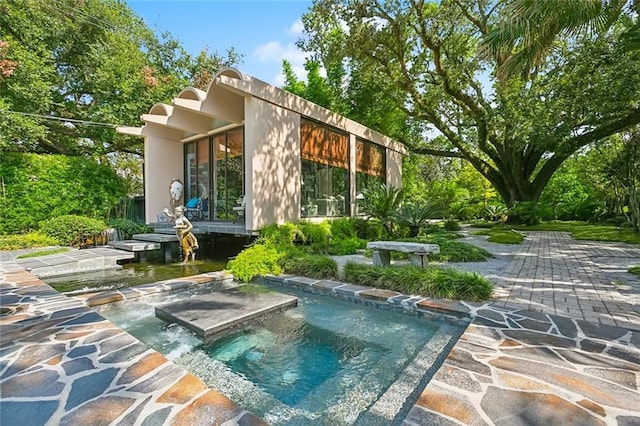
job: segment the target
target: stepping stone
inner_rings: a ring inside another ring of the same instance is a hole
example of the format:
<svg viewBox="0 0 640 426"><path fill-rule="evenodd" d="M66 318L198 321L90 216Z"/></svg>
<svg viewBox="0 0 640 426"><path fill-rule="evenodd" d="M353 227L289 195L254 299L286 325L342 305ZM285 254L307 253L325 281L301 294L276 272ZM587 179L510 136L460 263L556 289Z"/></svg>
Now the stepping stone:
<svg viewBox="0 0 640 426"><path fill-rule="evenodd" d="M261 293L246 293L234 288L201 295L189 300L184 300L155 308L155 316L167 322L179 324L194 332L206 343L210 342L229 333L238 327L258 320L268 315L297 306L298 301L297 297L275 292Z"/></svg>

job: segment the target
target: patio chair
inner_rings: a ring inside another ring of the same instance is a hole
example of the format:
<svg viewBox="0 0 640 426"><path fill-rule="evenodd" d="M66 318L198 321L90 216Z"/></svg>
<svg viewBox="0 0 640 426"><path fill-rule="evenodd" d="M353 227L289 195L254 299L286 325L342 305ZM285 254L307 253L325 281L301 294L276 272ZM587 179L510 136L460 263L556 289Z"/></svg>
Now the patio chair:
<svg viewBox="0 0 640 426"><path fill-rule="evenodd" d="M245 215L246 195L241 197L243 198L238 198L237 202L239 205L235 207L232 208L232 210L236 215L234 222L235 223L240 220L244 220Z"/></svg>
<svg viewBox="0 0 640 426"><path fill-rule="evenodd" d="M202 220L202 205L200 197L195 197L188 200L185 206L185 216L190 220Z"/></svg>

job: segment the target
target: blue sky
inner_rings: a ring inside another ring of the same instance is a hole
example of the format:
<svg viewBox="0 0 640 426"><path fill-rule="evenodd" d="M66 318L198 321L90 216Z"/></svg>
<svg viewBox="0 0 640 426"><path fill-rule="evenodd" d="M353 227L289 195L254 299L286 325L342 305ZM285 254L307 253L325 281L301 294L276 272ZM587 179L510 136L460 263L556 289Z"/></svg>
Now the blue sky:
<svg viewBox="0 0 640 426"><path fill-rule="evenodd" d="M241 71L278 86L282 84L282 60L287 58L291 62L297 74L303 76L304 54L294 45L302 30L301 17L311 5L311 0L204 0L196 1L160 0L126 0L128 6L139 16L144 19L148 26L157 32L167 31L180 40L187 51L196 54L204 47L208 47L209 51L225 52L227 48L233 47L243 55L243 61L237 66Z"/></svg>

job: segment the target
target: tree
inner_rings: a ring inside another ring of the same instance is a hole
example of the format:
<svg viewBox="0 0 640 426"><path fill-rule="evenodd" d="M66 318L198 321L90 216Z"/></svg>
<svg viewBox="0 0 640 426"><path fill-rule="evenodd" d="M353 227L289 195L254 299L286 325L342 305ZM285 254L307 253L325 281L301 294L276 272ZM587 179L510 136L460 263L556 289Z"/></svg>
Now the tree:
<svg viewBox="0 0 640 426"><path fill-rule="evenodd" d="M563 39L560 48L547 57L537 73L524 76L504 76L496 71L517 52L498 50L485 57L478 52L479 42L504 18L505 6L495 1L446 0L436 3L415 0L380 2L372 0L319 0L303 19L307 36L299 45L328 63L347 60L351 68L383 75L389 99L408 116L428 125L439 136L419 144L404 140L412 152L465 159L491 183L510 208L520 202L536 202L552 175L565 160L583 147L616 133L640 121L640 59L637 51L623 51L617 43L625 22L599 38L577 37ZM588 75L589 85L582 82Z"/></svg>
<svg viewBox="0 0 640 426"><path fill-rule="evenodd" d="M568 1L546 0L514 0L507 3L504 15L507 17L485 36L484 47L494 51L515 49L516 53L508 58L502 65L501 72L510 73L520 71L525 74L533 71L543 60L560 36L571 36L581 33L590 33L595 34L605 32L624 15L628 19L639 11L640 3L628 0L576 0ZM633 25L622 34L620 40L626 49L640 49L640 20Z"/></svg>
<svg viewBox="0 0 640 426"><path fill-rule="evenodd" d="M240 58L231 48L226 57L204 50L194 59L168 33L158 37L122 2L114 0L57 0L53 2L38 0L16 0L0 3L0 150L71 155L100 155L112 152L141 154L142 140L115 133L115 125L137 126L141 124L139 117L154 103L168 101L191 82L201 87L207 83L216 66L231 65Z"/></svg>

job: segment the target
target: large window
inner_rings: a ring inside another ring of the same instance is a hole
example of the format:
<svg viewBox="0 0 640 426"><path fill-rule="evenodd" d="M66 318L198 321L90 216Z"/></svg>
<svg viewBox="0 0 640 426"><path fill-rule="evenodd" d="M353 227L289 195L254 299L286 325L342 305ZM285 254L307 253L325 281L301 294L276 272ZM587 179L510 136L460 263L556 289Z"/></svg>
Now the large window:
<svg viewBox="0 0 640 426"><path fill-rule="evenodd" d="M192 215L193 218L204 219L208 219L208 206L210 183L210 147L209 138L203 138L203 139L190 143L186 145L185 166L186 174L185 179L185 195L184 200L186 206L191 198L199 198L200 202L195 206L200 210Z"/></svg>
<svg viewBox="0 0 640 426"><path fill-rule="evenodd" d="M362 192L363 189L377 183L386 183L386 177L385 148L368 141L358 138L356 141L356 193L358 197Z"/></svg>
<svg viewBox="0 0 640 426"><path fill-rule="evenodd" d="M243 177L243 128L234 130L186 144L185 151L185 205L191 198L199 198L198 209L194 212L189 211L190 218L194 218L206 220L235 220L233 209L244 196Z"/></svg>
<svg viewBox="0 0 640 426"><path fill-rule="evenodd" d="M301 217L328 216L339 216L348 215L349 197L348 154L349 139L347 135L336 130L302 118L301 122L302 208Z"/></svg>

